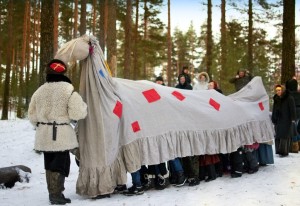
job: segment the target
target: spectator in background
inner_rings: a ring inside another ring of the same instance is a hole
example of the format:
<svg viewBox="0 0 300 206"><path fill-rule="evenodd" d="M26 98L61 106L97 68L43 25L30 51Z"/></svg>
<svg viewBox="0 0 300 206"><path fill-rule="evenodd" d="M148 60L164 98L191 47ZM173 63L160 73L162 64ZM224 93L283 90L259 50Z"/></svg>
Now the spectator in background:
<svg viewBox="0 0 300 206"><path fill-rule="evenodd" d="M179 74L178 79L180 75L184 75L186 80L187 84L191 84L191 78L189 72L189 67L187 66L183 66L182 72Z"/></svg>
<svg viewBox="0 0 300 206"><path fill-rule="evenodd" d="M201 72L198 76L197 82L195 84L193 88L195 90L207 90L208 88L209 83L210 79L208 73L204 72Z"/></svg>
<svg viewBox="0 0 300 206"><path fill-rule="evenodd" d="M293 97L290 95L288 90L285 90L284 86L280 85L276 85L275 88L276 93L273 98L274 101L272 115L272 121L275 127L275 152L281 156L279 157L285 157L289 155L290 146L292 135L292 123L295 122L296 118L296 112L295 103Z"/></svg>
<svg viewBox="0 0 300 206"><path fill-rule="evenodd" d="M165 86L164 81L162 76L157 76L159 77L156 77L155 83Z"/></svg>
<svg viewBox="0 0 300 206"><path fill-rule="evenodd" d="M246 70L240 69L237 73L237 75L229 80L230 83L234 84L236 91L238 91L250 82L252 78L251 74Z"/></svg>
<svg viewBox="0 0 300 206"><path fill-rule="evenodd" d="M293 126L296 126L296 128L299 123L300 115L300 93L296 90L298 90L298 83L296 79L294 77L286 82L286 88L289 92L290 94L293 98L295 103L296 109L296 124L298 124ZM300 139L300 135L298 135L292 137L292 141L291 145L290 152L294 153L298 153L299 149Z"/></svg>
<svg viewBox="0 0 300 206"><path fill-rule="evenodd" d="M188 83L187 84L186 77L184 74L180 74L178 78L178 83L175 87L180 89L184 89L191 90L193 89L191 85Z"/></svg>

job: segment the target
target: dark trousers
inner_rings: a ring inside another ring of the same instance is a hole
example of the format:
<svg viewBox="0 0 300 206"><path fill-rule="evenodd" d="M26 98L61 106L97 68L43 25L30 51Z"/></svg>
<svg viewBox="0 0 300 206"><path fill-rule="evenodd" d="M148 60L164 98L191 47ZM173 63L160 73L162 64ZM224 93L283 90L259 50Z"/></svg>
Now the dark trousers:
<svg viewBox="0 0 300 206"><path fill-rule="evenodd" d="M188 178L198 178L199 174L199 156L190 156L188 157L183 157L182 159L183 167L185 174Z"/></svg>
<svg viewBox="0 0 300 206"><path fill-rule="evenodd" d="M242 173L243 171L243 157L242 148L238 148L238 150L234 152L230 153L230 159L231 169L231 173L237 172Z"/></svg>
<svg viewBox="0 0 300 206"><path fill-rule="evenodd" d="M48 170L53 172L57 172L65 176L66 177L68 177L70 170L70 156L69 151L65 151L61 152L43 152L44 154L44 162L45 170Z"/></svg>

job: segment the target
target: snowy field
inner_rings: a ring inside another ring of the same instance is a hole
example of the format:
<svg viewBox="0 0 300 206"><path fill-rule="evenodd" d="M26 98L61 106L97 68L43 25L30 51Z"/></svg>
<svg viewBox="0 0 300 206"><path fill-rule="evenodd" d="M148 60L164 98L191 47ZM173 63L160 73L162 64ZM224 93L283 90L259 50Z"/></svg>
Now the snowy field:
<svg viewBox="0 0 300 206"><path fill-rule="evenodd" d="M207 183L202 181L199 186L191 187L186 186L179 188L170 186L166 189L161 191L153 190L146 191L143 195L128 197L120 194L113 195L109 198L94 200L76 194L76 181L78 173L78 168L74 161L74 156L71 155L72 162L70 176L66 178L64 195L73 201L70 205L79 206L85 205L92 206L101 205L118 206L129 206L133 205L146 206L230 206L255 206L259 205L264 206L291 206L300 205L300 153L298 154L291 154L285 158L280 158L275 154L275 164L261 167L257 173L251 175L245 174L240 178L234 179L227 175ZM0 167L6 167L16 165L24 165L31 168L32 172L29 183L24 182L22 183L17 182L15 186L11 189L0 189L0 206L24 205L36 206L49 205L47 189L43 164L43 155L37 154L33 149L35 131L28 120L20 120L16 120L0 121ZM128 186L131 185L130 175L128 175Z"/></svg>

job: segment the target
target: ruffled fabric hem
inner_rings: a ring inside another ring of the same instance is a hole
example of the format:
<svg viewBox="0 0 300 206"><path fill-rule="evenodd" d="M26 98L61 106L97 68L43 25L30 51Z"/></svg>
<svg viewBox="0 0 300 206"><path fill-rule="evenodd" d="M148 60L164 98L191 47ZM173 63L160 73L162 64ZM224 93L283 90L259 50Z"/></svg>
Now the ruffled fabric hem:
<svg viewBox="0 0 300 206"><path fill-rule="evenodd" d="M245 123L229 129L208 130L190 131L170 131L162 135L151 137L144 137L125 145L120 148L116 159L111 165L100 167L82 168L81 166L77 184L77 188L76 192L81 195L86 195L90 197L112 193L117 184L126 184L127 180L127 172L133 172L138 170L143 165L148 165L157 164L179 157L209 154L230 153L236 151L240 146L252 144L256 142L261 143L266 143L272 141L274 137L274 133L273 126L270 120L256 121Z"/></svg>

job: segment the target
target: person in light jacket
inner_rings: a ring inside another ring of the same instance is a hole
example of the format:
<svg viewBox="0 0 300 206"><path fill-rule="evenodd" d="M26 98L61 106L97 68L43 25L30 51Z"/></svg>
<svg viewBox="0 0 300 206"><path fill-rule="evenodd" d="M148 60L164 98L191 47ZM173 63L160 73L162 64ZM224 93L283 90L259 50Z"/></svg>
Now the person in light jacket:
<svg viewBox="0 0 300 206"><path fill-rule="evenodd" d="M201 72L198 76L197 82L194 86L193 89L196 90L207 90L209 85L210 80L209 76L207 72Z"/></svg>
<svg viewBox="0 0 300 206"><path fill-rule="evenodd" d="M78 143L75 131L70 124L71 120L77 121L86 117L87 113L87 106L81 97L74 89L69 78L64 75L67 69L66 65L61 61L57 59L53 59L47 66L46 73L47 73L46 82L35 91L31 99L28 111L28 116L30 121L36 128L34 150L43 152L44 156L44 165L46 172L46 180L50 203L63 205L72 201L68 198L65 198L63 194L65 177L68 177L70 169L70 156L69 151L78 147Z"/></svg>

